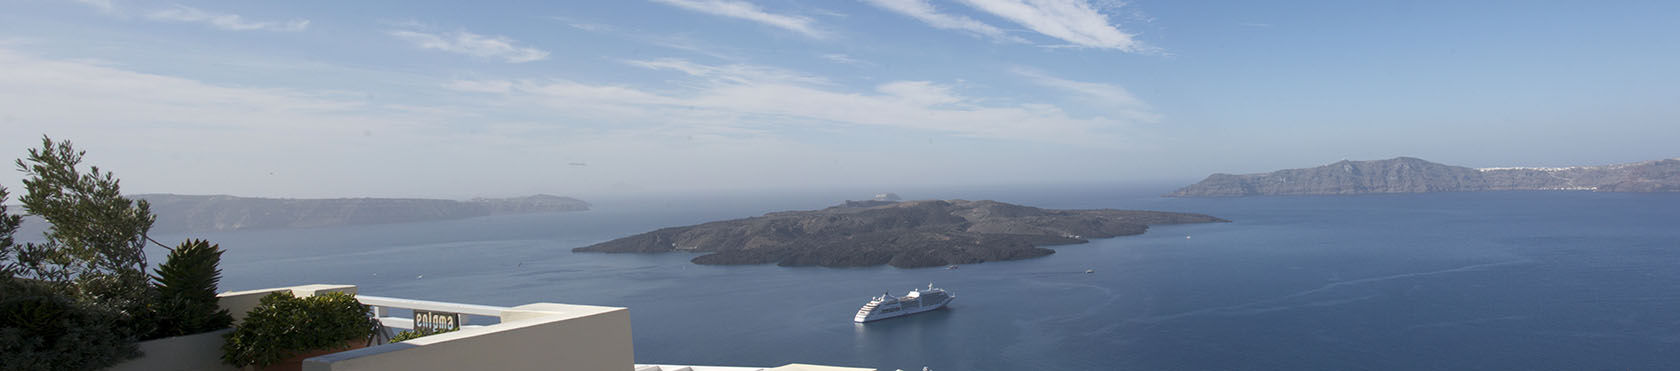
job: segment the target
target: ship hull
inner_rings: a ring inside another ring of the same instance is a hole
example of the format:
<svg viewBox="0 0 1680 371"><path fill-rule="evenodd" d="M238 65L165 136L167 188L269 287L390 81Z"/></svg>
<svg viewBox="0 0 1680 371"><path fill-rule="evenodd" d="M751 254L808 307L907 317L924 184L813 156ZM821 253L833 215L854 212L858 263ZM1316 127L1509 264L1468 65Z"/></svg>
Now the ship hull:
<svg viewBox="0 0 1680 371"><path fill-rule="evenodd" d="M920 308L896 311L888 313L871 313L867 315L862 315L854 317L854 322L859 323L871 322L875 321L906 316L914 314L927 312L943 308L952 301L954 301L954 297L950 297L940 303L935 305L922 306Z"/></svg>

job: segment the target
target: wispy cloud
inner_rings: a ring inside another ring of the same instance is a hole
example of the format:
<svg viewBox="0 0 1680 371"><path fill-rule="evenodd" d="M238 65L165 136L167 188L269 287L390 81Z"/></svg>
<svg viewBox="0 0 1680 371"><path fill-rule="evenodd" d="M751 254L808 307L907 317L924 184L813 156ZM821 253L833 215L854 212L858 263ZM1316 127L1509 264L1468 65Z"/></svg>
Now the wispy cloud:
<svg viewBox="0 0 1680 371"><path fill-rule="evenodd" d="M258 127L247 123L275 123L288 121L274 116L295 118L318 113L344 113L369 108L365 102L334 93L220 86L190 79L134 72L113 64L78 60L52 60L0 47L0 68L17 73L0 75L0 95L4 110L24 118L60 123L66 126L95 125L123 125L179 123L210 124L219 127ZM323 123L304 120L276 127L326 129L343 122Z"/></svg>
<svg viewBox="0 0 1680 371"><path fill-rule="evenodd" d="M683 34L662 35L648 34L637 34L635 35L627 35L630 39L652 45L706 56L722 60L738 61L748 59L737 54L737 49L727 45L718 45Z"/></svg>
<svg viewBox="0 0 1680 371"><path fill-rule="evenodd" d="M611 32L618 31L615 27L609 25L580 20L571 17L563 16L551 16L547 18L549 19L560 22L572 28L584 31L600 33Z"/></svg>
<svg viewBox="0 0 1680 371"><path fill-rule="evenodd" d="M678 7L702 13L747 20L795 32L808 37L820 39L824 38L828 35L814 26L815 20L802 16L771 13L764 10L752 3L738 0L650 0L655 2Z"/></svg>
<svg viewBox="0 0 1680 371"><path fill-rule="evenodd" d="M828 9L818 8L808 9L808 12L819 15L838 18L845 18L851 16L848 14Z"/></svg>
<svg viewBox="0 0 1680 371"><path fill-rule="evenodd" d="M846 54L836 53L831 53L829 54L823 54L818 56L821 58L835 63L860 66L873 65L873 63L852 57Z"/></svg>
<svg viewBox="0 0 1680 371"><path fill-rule="evenodd" d="M158 21L193 23L203 23L220 29L237 31L256 30L293 32L306 30L309 25L310 21L305 19L297 19L286 21L252 21L235 14L217 13L186 6L177 5L172 8L155 11L147 14L146 18Z"/></svg>
<svg viewBox="0 0 1680 371"><path fill-rule="evenodd" d="M877 86L875 91L891 96L900 98L914 106L930 107L955 104L963 102L968 99L954 93L951 87L928 81L896 81Z"/></svg>
<svg viewBox="0 0 1680 371"><path fill-rule="evenodd" d="M396 19L380 19L376 20L376 23L386 26L393 27L413 29L418 29L427 27L427 25L414 18L398 18Z"/></svg>
<svg viewBox="0 0 1680 371"><path fill-rule="evenodd" d="M722 60L729 60L734 61L747 59L732 52L735 48L727 45L714 44L708 41L695 38L683 33L669 34L660 34L640 31L633 28L616 26L609 24L582 22L569 17L559 16L552 16L548 18L561 23L576 30L598 34L605 36L621 38L626 40L710 57Z"/></svg>
<svg viewBox="0 0 1680 371"><path fill-rule="evenodd" d="M742 84L773 83L790 83L814 85L830 85L830 81L824 78L779 68L755 65L739 64L711 65L691 62L683 59L666 58L662 59L626 61L631 65L650 69L678 71L691 76L719 83Z"/></svg>
<svg viewBox="0 0 1680 371"><path fill-rule="evenodd" d="M307 177L335 176L335 170L300 165L347 155L337 146L363 146L369 156L402 149L365 140L367 133L428 132L442 115L399 112L366 100L367 94L339 91L317 91L220 85L192 79L132 71L118 65L75 60L55 60L0 47L0 84L0 110L6 117L0 121L0 148L26 148L28 139L45 134L98 148L101 153L125 153L133 156L104 157L99 164L123 170L124 186L171 183L170 177L191 178L207 174L227 174L197 178L175 192L224 192L242 187L280 193L320 185ZM273 171L290 172L298 178L264 180L269 184L253 186L244 181ZM271 153L287 153L296 159L280 159ZM247 166L226 167L236 162Z"/></svg>
<svg viewBox="0 0 1680 371"><path fill-rule="evenodd" d="M1109 84L1069 80L1051 75L1037 69L1018 67L1013 72L1038 85L1060 90L1075 94L1092 104L1131 122L1148 123L1158 122L1161 117L1146 103L1121 86Z"/></svg>
<svg viewBox="0 0 1680 371"><path fill-rule="evenodd" d="M212 81L135 71L113 62L48 58L0 44L0 100L0 149L18 151L38 145L41 133L73 141L90 150L90 159L119 172L128 191L295 197L385 196L390 197L446 197L503 196L541 192L611 190L618 181L656 186L673 174L696 174L684 187L720 187L744 178L771 183L789 173L764 174L764 165L795 171L809 167L807 159L790 154L810 148L768 137L733 138L657 127L595 129L577 121L561 121L576 115L552 114L563 119L522 121L492 118L506 110L500 106L463 106L385 96L375 100L371 91L302 89L220 84ZM598 88L579 90L577 100L639 101L633 90L594 85L577 85ZM450 87L479 93L454 93L452 100L469 101L487 94L525 89L511 86L455 84ZM442 168L453 177L508 180L494 185L417 181L437 177ZM528 169L553 168L578 159L591 162L590 172L533 172ZM21 180L16 172L0 172L0 184L15 185ZM541 94L560 93L572 85L556 83ZM378 164L381 170L377 177L366 174L367 164ZM704 165L754 163L753 167Z"/></svg>
<svg viewBox="0 0 1680 371"><path fill-rule="evenodd" d="M927 0L864 0L877 7L912 17L936 28L942 29L963 31L1001 41L1020 42L1027 42L1023 39L1012 35L999 28L965 16L942 13L936 9Z"/></svg>
<svg viewBox="0 0 1680 371"><path fill-rule="evenodd" d="M454 82L448 87L459 91L497 94L502 101L543 107L561 115L587 115L580 118L596 122L629 122L647 120L693 128L708 128L738 132L775 131L795 127L824 128L852 126L868 126L932 132L963 137L1051 143L1091 143L1112 138L1112 132L1132 124L1131 117L1105 118L1075 117L1056 106L1042 103L1009 103L963 95L955 86L927 81L894 81L878 85L871 91L851 91L821 78L770 67L746 65L708 65L673 59L630 61L632 65L653 69L678 72L693 79L684 90L652 90L628 86L591 84L569 81L495 80Z"/></svg>
<svg viewBox="0 0 1680 371"><path fill-rule="evenodd" d="M483 58L494 58L503 60L509 63L523 63L546 59L550 53L540 49L519 45L518 41L502 36L486 36L464 31L436 34L405 30L395 30L388 33L396 37L412 43L419 48L468 55Z"/></svg>
<svg viewBox="0 0 1680 371"><path fill-rule="evenodd" d="M116 7L112 0L73 0L76 2L84 4L95 8L104 13L112 13L116 11Z"/></svg>
<svg viewBox="0 0 1680 371"><path fill-rule="evenodd" d="M1076 47L1110 49L1131 52L1155 52L1151 48L1136 40L1134 35L1121 30L1109 22L1108 17L1083 0L961 0L970 6L1014 22L1041 34L1062 40Z"/></svg>
<svg viewBox="0 0 1680 371"><path fill-rule="evenodd" d="M568 23L567 26L580 30L592 32L610 32L615 30L611 26L595 23Z"/></svg>

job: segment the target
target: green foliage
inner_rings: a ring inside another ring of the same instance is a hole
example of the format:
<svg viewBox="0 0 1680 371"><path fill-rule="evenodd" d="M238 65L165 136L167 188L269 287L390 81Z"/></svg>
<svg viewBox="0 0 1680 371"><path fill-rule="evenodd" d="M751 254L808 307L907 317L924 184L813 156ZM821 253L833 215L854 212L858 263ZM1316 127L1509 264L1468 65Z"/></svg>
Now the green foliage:
<svg viewBox="0 0 1680 371"><path fill-rule="evenodd" d="M250 365L267 366L308 351L344 348L351 340L371 340L378 322L368 316L369 306L361 304L352 295L340 293L325 293L310 297L298 298L285 291L270 294L262 298L259 305L251 310L235 330L225 336L222 359L225 363L240 367Z"/></svg>
<svg viewBox="0 0 1680 371"><path fill-rule="evenodd" d="M84 173L80 167L83 154L66 141L57 143L43 136L41 149L31 149L28 156L15 162L24 176L25 194L19 199L27 213L40 216L50 225L42 243L18 243L13 239L22 215L13 215L3 206L7 195L0 189L0 273L0 369L101 369L139 355L135 343L141 334L151 333L150 303L154 292L147 279L144 249L147 231L155 220L145 202L135 202L122 197L116 177L95 167Z"/></svg>
<svg viewBox="0 0 1680 371"><path fill-rule="evenodd" d="M83 303L55 290L53 286L37 281L0 276L0 368L7 370L86 370L106 368L139 355L136 344L121 331L122 315L116 311Z"/></svg>
<svg viewBox="0 0 1680 371"><path fill-rule="evenodd" d="M150 337L165 337L187 335L217 330L229 327L233 319L226 310L220 308L216 292L220 277L219 262L223 251L218 246L202 240L189 240L174 248L168 256L166 261L158 266L153 277L158 293L154 306L157 327Z"/></svg>
<svg viewBox="0 0 1680 371"><path fill-rule="evenodd" d="M16 254L14 246L14 236L21 224L22 215L13 215L9 213L6 205L9 195L5 187L0 187L0 277L8 278L17 276L24 268L13 258Z"/></svg>
<svg viewBox="0 0 1680 371"><path fill-rule="evenodd" d="M409 340L426 336L445 333L458 330L453 328L447 329L438 329L422 328L415 330L404 330L393 336L389 341L393 343Z"/></svg>
<svg viewBox="0 0 1680 371"><path fill-rule="evenodd" d="M11 275L41 281L84 303L116 309L128 319L123 321L130 334L150 333L143 318L151 288L147 275L144 250L148 231L155 220L146 201L135 201L122 197L118 181L113 174L92 167L84 174L80 163L85 152L77 151L69 141L54 143L49 137L42 137L42 148L29 150L28 156L15 162L25 177L23 181L27 193L19 199L28 213L42 217L50 225L42 244L29 244L13 250L15 262L19 269Z"/></svg>

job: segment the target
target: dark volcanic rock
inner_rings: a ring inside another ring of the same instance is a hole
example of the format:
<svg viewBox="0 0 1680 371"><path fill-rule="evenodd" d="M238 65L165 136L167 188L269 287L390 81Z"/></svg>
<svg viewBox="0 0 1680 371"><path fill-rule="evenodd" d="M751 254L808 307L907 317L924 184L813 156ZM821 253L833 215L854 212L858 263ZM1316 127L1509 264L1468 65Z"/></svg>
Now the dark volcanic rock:
<svg viewBox="0 0 1680 371"><path fill-rule="evenodd" d="M327 199L286 199L158 194L128 196L149 201L153 213L159 216L153 231L160 232L309 227L397 223L468 218L489 215L588 210L589 204L573 198L545 195L499 199L476 199L464 202L451 200L363 198Z"/></svg>
<svg viewBox="0 0 1680 371"><path fill-rule="evenodd" d="M855 201L821 210L777 212L758 217L662 229L575 249L575 252L643 253L679 251L710 252L691 260L699 264L756 264L775 263L786 266L823 266L838 267L888 265L904 268L1023 259L1048 255L1055 252L1042 246L1084 243L1087 238L1103 238L1144 233L1149 225L1218 222L1226 220L1199 214L1118 210L1049 210L990 201L934 200L905 202Z"/></svg>
<svg viewBox="0 0 1680 371"><path fill-rule="evenodd" d="M1171 197L1205 197L1271 195L1320 195L1514 190L1588 190L1622 192L1680 191L1680 161L1675 159L1606 166L1555 168L1498 168L1476 169L1440 164L1408 157L1371 161L1344 161L1313 168L1282 170L1270 173L1237 175L1217 174L1167 195Z"/></svg>

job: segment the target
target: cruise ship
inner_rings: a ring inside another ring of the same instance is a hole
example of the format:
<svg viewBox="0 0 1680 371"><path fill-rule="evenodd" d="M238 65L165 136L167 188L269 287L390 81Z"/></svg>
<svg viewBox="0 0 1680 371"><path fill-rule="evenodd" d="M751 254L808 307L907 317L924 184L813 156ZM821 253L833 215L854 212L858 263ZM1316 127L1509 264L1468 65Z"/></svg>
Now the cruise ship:
<svg viewBox="0 0 1680 371"><path fill-rule="evenodd" d="M911 290L907 295L900 297L885 293L881 296L875 297L858 311L854 318L854 322L860 323L902 316L929 311L941 308L956 298L951 294L942 289L936 288L930 283L926 289L919 289Z"/></svg>

